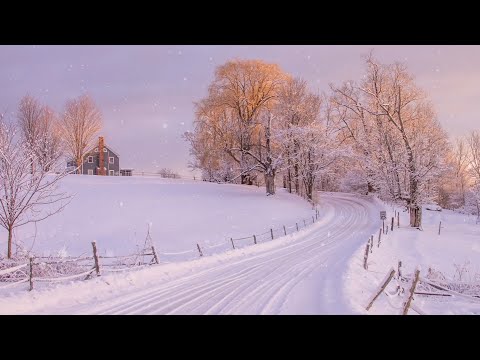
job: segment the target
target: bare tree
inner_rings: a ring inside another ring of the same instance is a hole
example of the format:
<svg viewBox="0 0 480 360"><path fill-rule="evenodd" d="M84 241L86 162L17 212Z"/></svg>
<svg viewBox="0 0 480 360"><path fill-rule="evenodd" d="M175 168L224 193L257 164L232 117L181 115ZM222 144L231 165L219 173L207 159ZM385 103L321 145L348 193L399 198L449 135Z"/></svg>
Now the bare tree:
<svg viewBox="0 0 480 360"><path fill-rule="evenodd" d="M47 106L44 106L42 110L42 115L40 119L40 130L39 135L34 147L37 161L40 166L46 171L50 171L52 164L56 164L59 159L64 155L64 143L61 136L59 120L57 116L53 110Z"/></svg>
<svg viewBox="0 0 480 360"><path fill-rule="evenodd" d="M40 135L41 129L41 119L43 111L41 104L36 99L29 95L25 95L21 100L19 104L17 116L18 121L21 134L24 140L25 144L29 149L31 154L33 155L35 151L36 143ZM32 160L31 164L33 173L34 162Z"/></svg>
<svg viewBox="0 0 480 360"><path fill-rule="evenodd" d="M32 157L35 157L36 161L32 161L32 170L37 165L43 167L45 171L49 171L49 164L57 161L62 154L63 149L59 127L58 119L54 111L47 106L43 106L33 97L27 95L22 98L19 104L17 116L20 134Z"/></svg>
<svg viewBox="0 0 480 360"><path fill-rule="evenodd" d="M12 237L14 229L28 223L35 223L59 212L67 205L72 197L58 189L58 182L68 173L62 172L55 174L48 174L45 168L54 168L56 159L51 159L42 166L32 167L32 163L37 161L36 155L23 136L17 136L17 126L6 123L1 117L0 122L0 223L8 232L8 242L7 257L12 258Z"/></svg>
<svg viewBox="0 0 480 360"><path fill-rule="evenodd" d="M87 95L83 95L78 98L67 101L64 113L60 121L60 128L68 153L71 157L76 162L77 168L81 168L84 156L89 149L93 147L95 138L97 134L102 128L102 118L101 113L91 98Z"/></svg>

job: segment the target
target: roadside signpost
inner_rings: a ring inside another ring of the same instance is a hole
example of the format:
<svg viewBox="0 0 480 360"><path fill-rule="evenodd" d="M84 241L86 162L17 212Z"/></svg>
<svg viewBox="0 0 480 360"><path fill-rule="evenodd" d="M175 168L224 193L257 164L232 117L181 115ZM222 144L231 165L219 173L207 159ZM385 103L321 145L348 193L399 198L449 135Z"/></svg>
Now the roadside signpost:
<svg viewBox="0 0 480 360"><path fill-rule="evenodd" d="M386 218L386 211L380 211L380 217L382 221L382 225L383 233L385 233L385 230L384 221Z"/></svg>

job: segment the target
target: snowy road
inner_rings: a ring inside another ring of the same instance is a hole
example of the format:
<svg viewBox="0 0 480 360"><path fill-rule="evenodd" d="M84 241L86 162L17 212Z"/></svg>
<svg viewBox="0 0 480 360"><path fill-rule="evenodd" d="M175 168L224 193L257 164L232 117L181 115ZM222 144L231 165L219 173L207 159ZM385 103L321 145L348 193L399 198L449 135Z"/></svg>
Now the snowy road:
<svg viewBox="0 0 480 360"><path fill-rule="evenodd" d="M342 276L346 268L346 263L352 254L378 226L378 221L374 217L377 213L374 203L347 195L322 195L321 207L324 216L311 233L282 246L243 257L170 281L165 281L131 293L127 291L110 299L104 299L71 308L66 308L61 312L81 314L276 314L280 313L291 314L307 313L312 314L352 313L344 300Z"/></svg>

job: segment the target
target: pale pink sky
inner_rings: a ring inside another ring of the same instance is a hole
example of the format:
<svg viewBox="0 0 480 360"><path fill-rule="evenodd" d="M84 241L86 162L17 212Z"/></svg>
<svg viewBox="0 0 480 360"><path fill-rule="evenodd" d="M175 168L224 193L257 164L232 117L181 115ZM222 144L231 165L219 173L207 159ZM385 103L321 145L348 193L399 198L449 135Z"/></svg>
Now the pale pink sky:
<svg viewBox="0 0 480 360"><path fill-rule="evenodd" d="M405 61L419 84L430 94L440 121L451 137L462 135L473 129L480 129L478 118L478 103L480 96L480 46L403 46L398 45L376 46L318 46L267 45L243 46L216 45L202 46L38 46L0 46L0 111L15 111L20 98L28 92L60 111L66 99L88 92L96 100L104 115L106 141L121 153L121 167L133 167L140 170L155 170L162 167L170 167L187 174L188 146L180 137L183 132L192 129L193 113L193 102L206 95L207 86L212 79L215 66L235 57L258 59L277 63L288 73L305 78L314 90L328 90L328 83L361 78L363 71L362 55L373 48L377 58L384 62Z"/></svg>

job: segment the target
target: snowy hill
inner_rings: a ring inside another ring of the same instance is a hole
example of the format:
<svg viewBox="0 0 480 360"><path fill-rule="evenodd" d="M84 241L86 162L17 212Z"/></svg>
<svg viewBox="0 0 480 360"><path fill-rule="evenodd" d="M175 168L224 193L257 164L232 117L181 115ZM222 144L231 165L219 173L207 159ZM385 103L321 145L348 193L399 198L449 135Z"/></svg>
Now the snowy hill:
<svg viewBox="0 0 480 360"><path fill-rule="evenodd" d="M134 253L137 247L143 246L147 231L147 223L151 223L151 235L159 252L180 252L194 249L197 243L204 245L227 242L230 237L249 236L267 231L272 227L293 224L303 218L311 218L312 212L311 206L304 200L278 188L278 195L267 197L264 189L251 186L217 184L204 182L167 179L152 177L106 177L70 175L61 181L63 189L75 195L72 201L62 213L53 216L37 224L37 228L32 224L16 229L15 240L23 242L27 249L33 248L34 253L52 254L59 252L73 256L91 252L91 242L95 240L101 254L116 255ZM0 232L0 252L6 252L6 231L2 228Z"/></svg>

